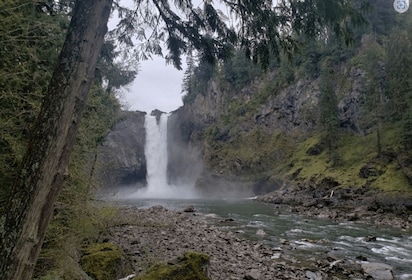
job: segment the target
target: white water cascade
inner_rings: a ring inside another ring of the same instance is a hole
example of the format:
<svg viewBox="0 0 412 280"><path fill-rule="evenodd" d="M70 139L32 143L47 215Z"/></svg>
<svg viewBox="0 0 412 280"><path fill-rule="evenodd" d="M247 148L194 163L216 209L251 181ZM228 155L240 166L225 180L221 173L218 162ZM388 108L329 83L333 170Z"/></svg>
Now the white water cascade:
<svg viewBox="0 0 412 280"><path fill-rule="evenodd" d="M156 116L146 115L145 122L146 136L145 153L147 170L147 174L146 178L147 182L147 194L156 197L170 196L173 191L167 182L167 164L168 160L167 145L167 121L168 115L163 113L160 117L158 123Z"/></svg>
<svg viewBox="0 0 412 280"><path fill-rule="evenodd" d="M186 186L177 186L169 185L167 181L168 148L167 145L167 126L168 114L161 114L158 122L156 116L146 115L145 120L146 140L145 151L147 174L146 178L147 184L147 188L137 191L133 196L139 198L162 199L171 199L192 198L196 196L193 190L193 186L190 187Z"/></svg>

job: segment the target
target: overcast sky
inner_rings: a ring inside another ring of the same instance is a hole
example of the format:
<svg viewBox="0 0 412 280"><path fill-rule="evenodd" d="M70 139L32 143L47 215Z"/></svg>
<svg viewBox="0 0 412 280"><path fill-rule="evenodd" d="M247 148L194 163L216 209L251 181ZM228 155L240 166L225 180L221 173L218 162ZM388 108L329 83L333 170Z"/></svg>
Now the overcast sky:
<svg viewBox="0 0 412 280"><path fill-rule="evenodd" d="M140 62L139 72L134 82L125 89L122 90L122 102L126 104L126 109L144 111L150 113L153 109L158 109L165 112L170 112L178 108L183 105L182 99L181 88L184 73L184 69L179 71L170 64L166 65L164 58L153 56L152 60L149 60ZM114 14L109 22L109 29L114 28L117 22L116 14ZM125 4L130 7L134 6L132 0L122 0L122 4ZM215 1L215 7L225 10L224 6ZM198 0L191 1L196 4L200 4L202 2ZM185 69L186 65L183 59L182 67Z"/></svg>
<svg viewBox="0 0 412 280"><path fill-rule="evenodd" d="M153 57L153 60L142 61L139 68L139 72L133 83L126 89L122 89L122 102L126 103L126 109L144 111L150 113L153 109L158 109L165 112L170 112L182 106L182 101L181 88L184 70L179 71L171 65L165 65L165 59L160 57Z"/></svg>

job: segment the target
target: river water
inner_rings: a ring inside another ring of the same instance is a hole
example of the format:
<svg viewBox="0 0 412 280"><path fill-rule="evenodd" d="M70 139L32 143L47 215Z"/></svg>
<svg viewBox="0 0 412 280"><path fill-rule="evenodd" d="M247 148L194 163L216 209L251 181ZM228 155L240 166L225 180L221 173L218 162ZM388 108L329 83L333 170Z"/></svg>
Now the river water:
<svg viewBox="0 0 412 280"><path fill-rule="evenodd" d="M218 225L222 230L230 230L248 239L258 240L276 248L282 243L288 242L292 251L287 253L299 259L314 259L329 252L339 259L350 259L354 260L361 257L371 262L377 262L391 265L396 279L412 279L412 237L410 233L391 228L379 228L374 226L353 222L338 223L325 219L315 219L304 217L280 210L271 205L258 202L250 199L223 200L193 199L189 200L167 199L131 199L118 202L123 205L136 205L142 208L148 208L155 205L161 205L170 210L182 210L190 205L194 205L199 218L204 218L212 224ZM266 235L258 235L259 232Z"/></svg>

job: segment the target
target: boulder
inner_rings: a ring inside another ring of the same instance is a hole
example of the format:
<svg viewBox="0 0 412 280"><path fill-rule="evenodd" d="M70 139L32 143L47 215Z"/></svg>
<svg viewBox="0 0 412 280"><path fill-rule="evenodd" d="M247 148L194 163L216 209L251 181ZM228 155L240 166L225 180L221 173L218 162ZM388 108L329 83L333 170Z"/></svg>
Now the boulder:
<svg viewBox="0 0 412 280"><path fill-rule="evenodd" d="M394 279L392 271L393 268L389 265L381 263L380 263L361 262L363 263L361 265L365 275L371 277L375 280L392 280Z"/></svg>
<svg viewBox="0 0 412 280"><path fill-rule="evenodd" d="M127 275L131 273L130 265L126 262L122 252L119 247L111 243L96 243L88 246L85 250L84 254L81 258L80 262L83 269L89 276L96 280L105 280L118 279Z"/></svg>

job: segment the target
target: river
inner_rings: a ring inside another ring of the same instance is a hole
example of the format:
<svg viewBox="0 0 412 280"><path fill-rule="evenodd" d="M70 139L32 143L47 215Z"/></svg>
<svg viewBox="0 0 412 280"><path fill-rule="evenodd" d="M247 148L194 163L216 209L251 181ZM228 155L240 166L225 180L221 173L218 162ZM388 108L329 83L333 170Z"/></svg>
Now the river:
<svg viewBox="0 0 412 280"><path fill-rule="evenodd" d="M194 214L201 218L205 218L212 224L218 225L221 229L233 231L249 239L260 241L276 248L281 243L287 242L290 246L290 254L299 259L316 259L327 252L341 259L366 260L373 262L384 263L392 266L395 279L412 279L412 236L408 233L394 228L381 228L357 222L351 222L337 223L327 219L316 219L304 217L287 212L268 204L257 202L251 199L218 200L198 199L185 200L173 199L132 199L119 201L123 205L136 205L142 208L148 208L155 205L161 205L171 210L182 210L190 205L194 205L196 210Z"/></svg>

